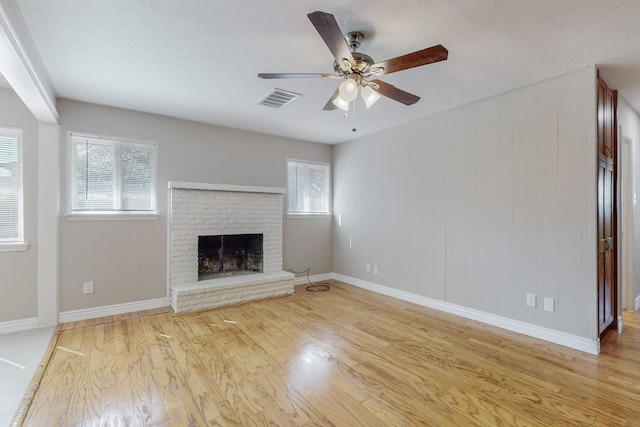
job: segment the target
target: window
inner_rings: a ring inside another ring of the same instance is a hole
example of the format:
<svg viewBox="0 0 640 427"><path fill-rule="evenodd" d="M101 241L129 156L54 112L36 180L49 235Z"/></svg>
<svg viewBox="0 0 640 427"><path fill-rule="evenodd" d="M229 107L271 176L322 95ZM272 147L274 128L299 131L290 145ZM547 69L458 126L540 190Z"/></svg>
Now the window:
<svg viewBox="0 0 640 427"><path fill-rule="evenodd" d="M6 128L0 127L0 244L5 243L10 243L23 242L23 184L22 180L23 176L22 166L23 162L22 157L22 129Z"/></svg>
<svg viewBox="0 0 640 427"><path fill-rule="evenodd" d="M89 213L156 213L156 143L108 138L71 133L70 138L70 192L71 214Z"/></svg>
<svg viewBox="0 0 640 427"><path fill-rule="evenodd" d="M288 160L288 214L317 214L326 215L330 214L330 173L329 164L292 160Z"/></svg>

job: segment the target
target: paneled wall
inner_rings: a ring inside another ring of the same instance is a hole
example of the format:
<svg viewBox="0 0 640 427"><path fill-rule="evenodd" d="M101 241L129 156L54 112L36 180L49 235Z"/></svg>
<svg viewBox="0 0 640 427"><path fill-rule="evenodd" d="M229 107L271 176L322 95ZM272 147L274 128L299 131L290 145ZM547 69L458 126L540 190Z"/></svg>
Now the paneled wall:
<svg viewBox="0 0 640 427"><path fill-rule="evenodd" d="M336 146L334 150L334 210L342 225L334 228L334 271L339 274L591 339L596 339L595 152L595 71L590 67L364 138ZM543 311L543 297L554 298L555 312ZM526 307L526 293L537 294L537 308Z"/></svg>

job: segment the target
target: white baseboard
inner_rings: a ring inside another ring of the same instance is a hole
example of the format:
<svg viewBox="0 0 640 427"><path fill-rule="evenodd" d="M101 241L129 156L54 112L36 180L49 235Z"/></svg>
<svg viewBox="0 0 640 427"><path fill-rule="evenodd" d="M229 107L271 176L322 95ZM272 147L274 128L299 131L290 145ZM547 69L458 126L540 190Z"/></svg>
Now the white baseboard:
<svg viewBox="0 0 640 427"><path fill-rule="evenodd" d="M38 328L38 320L37 316L32 318L23 319L11 321L0 322L0 334L5 334L30 330Z"/></svg>
<svg viewBox="0 0 640 427"><path fill-rule="evenodd" d="M592 354L599 354L599 342L551 329L542 327L465 307L391 288L354 278L337 274L333 274L334 279L375 292L410 302L470 319L543 340Z"/></svg>
<svg viewBox="0 0 640 427"><path fill-rule="evenodd" d="M302 275L295 278L294 285L304 285L310 282L314 283L315 282L325 281L334 279L334 273L325 273L321 274L309 276L309 282L306 275Z"/></svg>
<svg viewBox="0 0 640 427"><path fill-rule="evenodd" d="M89 319L113 315L122 314L138 311L167 307L170 305L169 298L160 298L156 299L127 303L99 307L61 312L59 316L59 322L63 322L62 323Z"/></svg>
<svg viewBox="0 0 640 427"><path fill-rule="evenodd" d="M496 315L395 289L358 279L334 273L324 273L308 277L311 282L325 281L335 279L351 285L434 309L449 313L547 341L592 354L599 354L599 342L570 334L534 325ZM170 306L168 297L150 300L62 312L59 316L59 322L70 322L151 309L166 307ZM16 332L38 328L38 318L29 318L14 321L0 322L0 334ZM295 279L295 285L307 284L307 276L302 276ZM635 310L640 309L640 295L635 300Z"/></svg>

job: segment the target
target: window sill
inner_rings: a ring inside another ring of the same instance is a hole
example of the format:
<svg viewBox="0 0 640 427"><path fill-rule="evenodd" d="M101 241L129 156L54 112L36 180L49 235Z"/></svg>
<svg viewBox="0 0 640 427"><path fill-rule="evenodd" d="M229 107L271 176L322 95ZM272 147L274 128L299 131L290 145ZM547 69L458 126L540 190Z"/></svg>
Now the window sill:
<svg viewBox="0 0 640 427"><path fill-rule="evenodd" d="M288 213L286 217L290 219L305 218L330 218L334 215L330 214L317 213Z"/></svg>
<svg viewBox="0 0 640 427"><path fill-rule="evenodd" d="M142 220L157 220L160 216L156 213L72 213L70 214L65 214L65 218L70 221L119 221Z"/></svg>
<svg viewBox="0 0 640 427"><path fill-rule="evenodd" d="M16 242L14 243L0 243L0 252L22 252L27 250L29 245L25 242Z"/></svg>

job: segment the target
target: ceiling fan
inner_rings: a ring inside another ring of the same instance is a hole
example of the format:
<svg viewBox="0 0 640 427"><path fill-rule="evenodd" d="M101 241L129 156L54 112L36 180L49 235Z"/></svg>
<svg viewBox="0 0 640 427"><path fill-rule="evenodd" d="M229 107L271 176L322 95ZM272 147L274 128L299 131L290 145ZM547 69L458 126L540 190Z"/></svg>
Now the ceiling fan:
<svg viewBox="0 0 640 427"><path fill-rule="evenodd" d="M357 98L359 91L368 109L382 95L406 105L411 105L417 102L420 98L415 95L399 89L392 85L377 79L370 80L371 77L376 77L416 67L446 60L448 55L448 50L441 45L434 46L418 51L376 63L370 56L357 51L365 36L360 32L350 32L343 36L334 16L328 13L317 11L307 15L335 58L334 65L334 73L259 73L258 78L269 79L332 78L340 78L344 79L325 106L323 110L333 110L337 108L348 111L349 103Z"/></svg>

